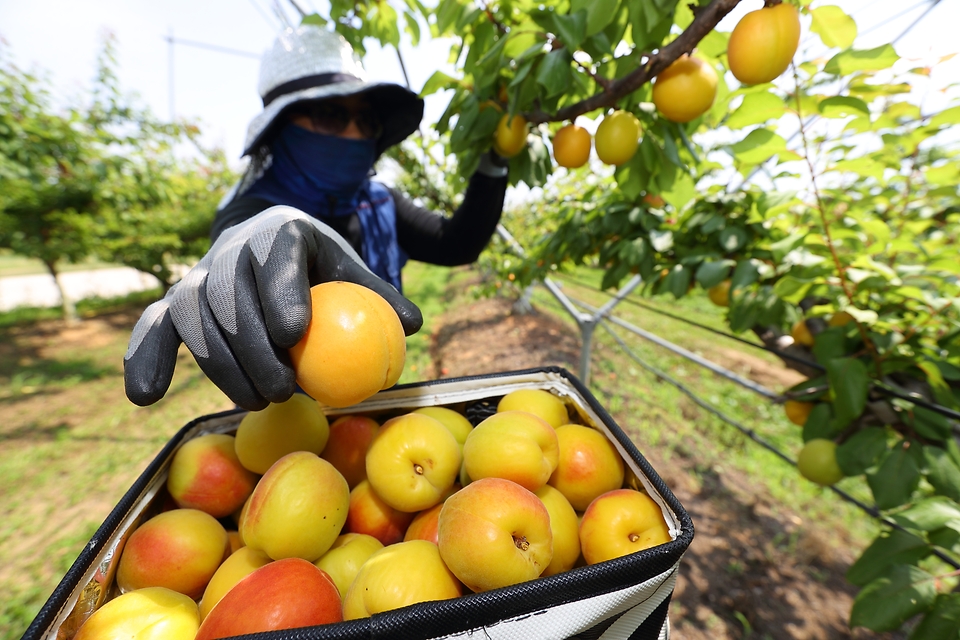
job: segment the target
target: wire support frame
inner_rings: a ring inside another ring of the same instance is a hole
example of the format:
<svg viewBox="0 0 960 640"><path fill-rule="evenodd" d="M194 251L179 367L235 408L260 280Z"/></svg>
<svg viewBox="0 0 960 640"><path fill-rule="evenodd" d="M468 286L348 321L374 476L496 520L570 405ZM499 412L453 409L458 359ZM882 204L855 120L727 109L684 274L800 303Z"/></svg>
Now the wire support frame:
<svg viewBox="0 0 960 640"><path fill-rule="evenodd" d="M789 360L815 369L821 372L827 371L823 365L740 337L657 308L629 297L623 297L622 300L632 305L696 327L740 343L762 350L785 360ZM904 400L954 420L960 420L960 412L929 401L918 395L892 388L886 384L874 379L870 384L874 390L884 396ZM604 295L610 294L590 284L566 274L560 274L560 278L576 285ZM956 435L960 435L960 426L953 425L952 430Z"/></svg>
<svg viewBox="0 0 960 640"><path fill-rule="evenodd" d="M672 385L703 409L734 428L784 461L796 467L796 461L761 436L754 430L741 424L701 398L679 381L640 358L610 326L609 321L601 320L600 324L618 344L628 357L654 376ZM880 513L876 507L868 505L845 491L834 486L826 487L840 498L856 507L879 522L889 527L914 535L910 530ZM931 546L931 554L955 569L960 570L960 562Z"/></svg>

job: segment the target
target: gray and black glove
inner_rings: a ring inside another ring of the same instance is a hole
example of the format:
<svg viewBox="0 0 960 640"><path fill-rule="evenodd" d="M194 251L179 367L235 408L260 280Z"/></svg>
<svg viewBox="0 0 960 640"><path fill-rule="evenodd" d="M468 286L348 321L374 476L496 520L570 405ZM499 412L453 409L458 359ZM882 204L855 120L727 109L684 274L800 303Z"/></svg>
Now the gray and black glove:
<svg viewBox="0 0 960 640"><path fill-rule="evenodd" d="M287 350L301 339L311 318L310 287L325 281L347 281L366 286L381 295L396 311L407 336L417 331L423 323L419 309L392 286L373 274L346 241L328 226L294 208L277 205L223 232L208 252L164 298L148 306L135 326L124 361L124 379L127 398L142 407L162 399L171 382L181 341L186 344L205 374L238 406L251 410L263 409L271 402L284 402L296 391L295 375Z"/></svg>

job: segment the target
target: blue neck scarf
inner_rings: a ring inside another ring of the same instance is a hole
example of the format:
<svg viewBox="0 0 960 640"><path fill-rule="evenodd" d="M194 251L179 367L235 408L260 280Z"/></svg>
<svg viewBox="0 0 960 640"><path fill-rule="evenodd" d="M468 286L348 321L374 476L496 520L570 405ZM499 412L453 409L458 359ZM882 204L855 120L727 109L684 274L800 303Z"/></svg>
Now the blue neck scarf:
<svg viewBox="0 0 960 640"><path fill-rule="evenodd" d="M362 257L370 270L399 289L402 260L397 242L395 211L394 204L386 188L370 181L369 176L376 157L376 142L372 140L358 140L316 133L291 123L285 126L271 144L272 163L262 176L243 195L265 199L274 203L295 207L321 220L341 216L358 215L363 234Z"/></svg>

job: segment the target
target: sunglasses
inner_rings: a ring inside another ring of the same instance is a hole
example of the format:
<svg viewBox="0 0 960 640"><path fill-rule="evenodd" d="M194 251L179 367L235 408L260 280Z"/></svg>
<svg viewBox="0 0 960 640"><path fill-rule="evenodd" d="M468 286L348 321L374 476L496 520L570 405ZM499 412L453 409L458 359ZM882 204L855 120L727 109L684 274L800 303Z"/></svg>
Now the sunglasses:
<svg viewBox="0 0 960 640"><path fill-rule="evenodd" d="M372 107L351 107L335 102L321 102L296 110L310 119L313 126L316 130L331 134L340 134L346 129L351 121L355 123L359 132L367 139L378 139L384 130L379 117Z"/></svg>

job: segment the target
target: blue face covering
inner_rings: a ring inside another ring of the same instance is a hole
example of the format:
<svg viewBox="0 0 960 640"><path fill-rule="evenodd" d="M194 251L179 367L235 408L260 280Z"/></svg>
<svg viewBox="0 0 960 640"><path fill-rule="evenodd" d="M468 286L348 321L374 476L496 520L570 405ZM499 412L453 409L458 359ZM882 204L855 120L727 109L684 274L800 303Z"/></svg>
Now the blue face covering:
<svg viewBox="0 0 960 640"><path fill-rule="evenodd" d="M291 123L285 126L271 145L272 164L265 174L246 194L294 206L312 215L329 216L348 215L356 211L358 194L373 166L376 150L374 140L345 138L316 133Z"/></svg>
<svg viewBox="0 0 960 640"><path fill-rule="evenodd" d="M400 271L404 261L397 243L395 206L389 191L379 183L371 183L368 177L376 157L376 141L351 139L316 133L291 123L283 128L271 145L272 163L263 176L242 194L267 200L275 204L292 206L321 220L331 217L358 215L363 233L361 255L368 267L377 275L401 290Z"/></svg>

